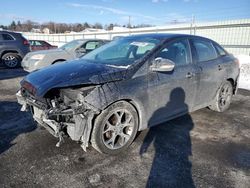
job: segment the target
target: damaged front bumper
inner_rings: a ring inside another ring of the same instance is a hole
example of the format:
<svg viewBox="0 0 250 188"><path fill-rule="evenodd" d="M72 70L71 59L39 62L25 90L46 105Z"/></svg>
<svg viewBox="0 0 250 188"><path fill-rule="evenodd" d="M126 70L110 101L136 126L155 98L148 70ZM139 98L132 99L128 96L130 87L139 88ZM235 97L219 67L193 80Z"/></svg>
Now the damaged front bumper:
<svg viewBox="0 0 250 188"><path fill-rule="evenodd" d="M78 100L78 105L74 105L76 107L60 109L54 105L52 100L52 107L48 108L45 104L35 99L28 97L23 97L20 89L16 94L17 99L18 103L22 105L21 111L26 111L30 108L33 115L34 120L40 125L46 128L51 134L60 139L56 145L58 148L63 140L63 135L68 135L72 140L81 142L81 146L85 151L89 144L89 140L92 127L92 122L94 115L99 113L99 110L94 107L83 101L83 96L79 95Z"/></svg>

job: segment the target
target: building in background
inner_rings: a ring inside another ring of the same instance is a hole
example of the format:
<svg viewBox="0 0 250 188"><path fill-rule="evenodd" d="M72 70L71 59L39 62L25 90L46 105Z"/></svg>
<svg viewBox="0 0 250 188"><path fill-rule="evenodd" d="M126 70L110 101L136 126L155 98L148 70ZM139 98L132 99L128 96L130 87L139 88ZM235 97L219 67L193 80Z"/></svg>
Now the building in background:
<svg viewBox="0 0 250 188"><path fill-rule="evenodd" d="M50 29L49 28L45 28L41 31L45 34L50 34Z"/></svg>
<svg viewBox="0 0 250 188"><path fill-rule="evenodd" d="M42 33L41 30L42 29L32 28L31 31L33 33Z"/></svg>

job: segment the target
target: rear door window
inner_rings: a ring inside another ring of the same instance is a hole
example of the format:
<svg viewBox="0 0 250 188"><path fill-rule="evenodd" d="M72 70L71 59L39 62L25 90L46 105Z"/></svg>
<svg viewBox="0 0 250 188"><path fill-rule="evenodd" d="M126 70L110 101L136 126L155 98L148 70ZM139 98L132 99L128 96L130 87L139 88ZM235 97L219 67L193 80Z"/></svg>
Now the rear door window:
<svg viewBox="0 0 250 188"><path fill-rule="evenodd" d="M44 41L40 41L41 45L46 46L50 46L50 44Z"/></svg>
<svg viewBox="0 0 250 188"><path fill-rule="evenodd" d="M220 46L216 44L214 44L214 46L216 49L219 55L219 56L223 56L227 54L225 50Z"/></svg>
<svg viewBox="0 0 250 188"><path fill-rule="evenodd" d="M101 45L99 41L89 41L91 42L87 42L85 48L87 51L90 50L88 51L93 50L95 49Z"/></svg>
<svg viewBox="0 0 250 188"><path fill-rule="evenodd" d="M202 40L198 40L196 39L191 41L193 41L193 44L197 53L197 58L198 62L202 62L212 60L217 58L217 55L215 50L211 42L210 41Z"/></svg>
<svg viewBox="0 0 250 188"><path fill-rule="evenodd" d="M12 35L6 34L2 34L2 39L5 41L9 41L14 40L14 37L10 36Z"/></svg>
<svg viewBox="0 0 250 188"><path fill-rule="evenodd" d="M31 46L35 45L34 41L30 41L32 40L29 41L30 45L33 45Z"/></svg>
<svg viewBox="0 0 250 188"><path fill-rule="evenodd" d="M35 41L35 46L43 46L41 42L39 41Z"/></svg>

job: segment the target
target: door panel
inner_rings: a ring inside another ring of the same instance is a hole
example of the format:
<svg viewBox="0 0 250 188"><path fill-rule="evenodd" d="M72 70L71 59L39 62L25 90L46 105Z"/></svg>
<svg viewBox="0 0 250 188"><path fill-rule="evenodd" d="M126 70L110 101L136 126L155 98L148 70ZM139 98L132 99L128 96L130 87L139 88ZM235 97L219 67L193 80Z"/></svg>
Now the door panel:
<svg viewBox="0 0 250 188"><path fill-rule="evenodd" d="M195 101L195 106L202 106L202 104L205 104L211 102L214 98L216 94L217 90L220 86L224 78L224 73L223 65L221 65L219 60L211 60L213 61L203 62L198 64L197 67L201 69L202 71L201 75L200 73L198 88L198 94Z"/></svg>
<svg viewBox="0 0 250 188"><path fill-rule="evenodd" d="M198 82L197 75L199 74L195 74L196 70L193 65L188 65L184 66L176 67L173 72L168 73L156 72L149 72L149 99L151 104L153 108L152 109L151 114L154 114L157 110L157 116L153 115L150 123L155 124L185 113L192 110L195 95ZM191 74L191 76L187 75Z"/></svg>
<svg viewBox="0 0 250 188"><path fill-rule="evenodd" d="M151 125L159 123L170 119L191 111L193 106L197 88L198 82L198 77L200 73L196 66L191 62L191 57L189 45L188 41L184 39L176 41L166 45L166 47L163 47L155 57L159 57L173 61L175 63L175 67L173 71L169 72L154 72L149 69L148 78L148 86L149 104L151 104L150 113L151 118L149 124Z"/></svg>
<svg viewBox="0 0 250 188"><path fill-rule="evenodd" d="M1 33L0 36L0 55L4 49L4 45Z"/></svg>
<svg viewBox="0 0 250 188"><path fill-rule="evenodd" d="M195 56L197 69L201 69L201 73L199 76L199 82L197 90L197 95L195 101L195 106L198 107L200 106L203 107L209 103L213 100L216 94L217 90L220 86L222 81L223 81L225 74L225 70L222 63L221 63L220 59L217 58L217 54L211 42L206 40L198 39L196 39L191 42L194 52L197 55Z"/></svg>

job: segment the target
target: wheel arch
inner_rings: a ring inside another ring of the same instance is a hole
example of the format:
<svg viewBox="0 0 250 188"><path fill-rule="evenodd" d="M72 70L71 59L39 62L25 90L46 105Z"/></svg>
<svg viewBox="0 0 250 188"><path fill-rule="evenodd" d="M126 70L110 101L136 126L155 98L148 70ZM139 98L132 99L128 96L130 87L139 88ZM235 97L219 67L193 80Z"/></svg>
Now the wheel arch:
<svg viewBox="0 0 250 188"><path fill-rule="evenodd" d="M64 59L58 59L52 62L52 64L54 64L60 61L67 61Z"/></svg>
<svg viewBox="0 0 250 188"><path fill-rule="evenodd" d="M233 94L236 94L237 87L237 83L233 78L229 78L225 80L229 81L232 85L233 87Z"/></svg>
<svg viewBox="0 0 250 188"><path fill-rule="evenodd" d="M130 99L126 99L125 98L118 100L114 101L108 105L97 115L92 119L92 125L88 141L89 142L91 143L91 146L101 153L109 154L113 154L115 155L123 151L129 147L129 146L134 140L135 139L138 132L139 130L140 132L140 117L138 109L136 106L137 104L133 101ZM109 114L109 107L112 111L114 104L114 107L119 106L121 107L120 103L121 104L122 104L129 107L131 109L132 107L135 111L136 112L132 112L137 114L138 123L136 126L136 130L135 128L126 143L120 148L113 150L106 146L105 145L100 136L100 126L103 126L103 124L100 124L103 119L103 118L107 117L107 114Z"/></svg>
<svg viewBox="0 0 250 188"><path fill-rule="evenodd" d="M118 102L123 101L127 102L128 103L133 106L137 113L138 117L139 124L138 127L138 131L140 131L144 129L143 125L145 124L144 120L142 119L143 115L144 113L145 115L145 112L143 108L143 105L138 100L129 98L121 98L121 99L113 101L113 102L109 104L103 109L101 110L104 110L110 106Z"/></svg>
<svg viewBox="0 0 250 188"><path fill-rule="evenodd" d="M9 53L13 53L17 54L21 59L21 57L20 53L16 50L7 50L2 52L0 57L2 58L5 54Z"/></svg>

